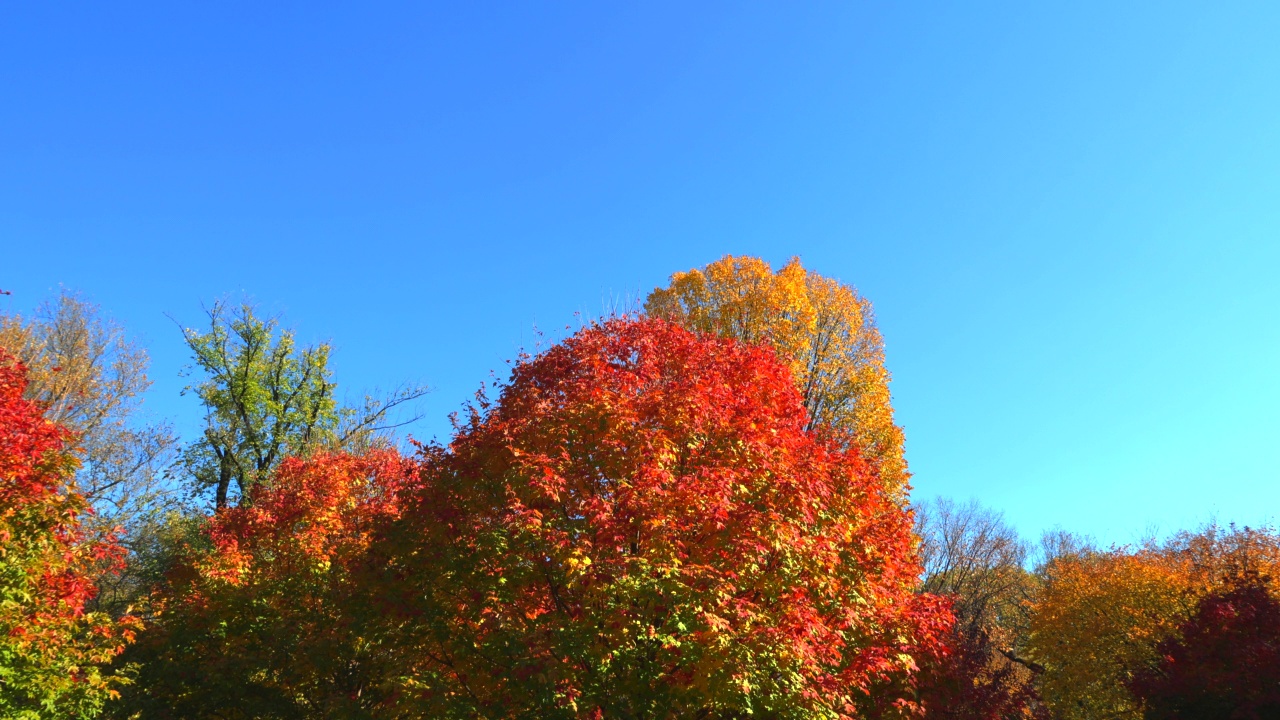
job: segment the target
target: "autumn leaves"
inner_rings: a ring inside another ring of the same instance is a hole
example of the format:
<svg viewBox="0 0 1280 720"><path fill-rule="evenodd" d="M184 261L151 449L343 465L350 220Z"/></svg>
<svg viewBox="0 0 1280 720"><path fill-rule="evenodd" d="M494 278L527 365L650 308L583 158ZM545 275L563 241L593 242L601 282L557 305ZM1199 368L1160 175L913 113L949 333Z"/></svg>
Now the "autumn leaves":
<svg viewBox="0 0 1280 720"><path fill-rule="evenodd" d="M493 404L460 430L449 448L428 448L411 462L386 453L357 458L327 454L284 464L271 483L256 486L245 505L219 512L209 526L212 551L189 556L164 594L161 624L125 656L142 670L125 706L156 713L181 708L185 717L213 704L243 716L263 716L263 698L307 698L328 716L429 717L855 717L908 705L915 656L938 654L949 616L939 599L917 594L911 519L857 451L806 431L807 415L791 375L770 349L693 333L667 321L617 319L594 325L518 367ZM253 687L256 693L230 697L225 687Z"/></svg>
<svg viewBox="0 0 1280 720"><path fill-rule="evenodd" d="M71 440L25 393L24 369L6 354L0 364L0 708L13 717L230 718L1022 718L1265 717L1274 710L1280 613L1270 581L1280 550L1274 535L1241 529L1180 535L1163 544L1106 550L1060 541L1037 564L1001 518L977 507L934 503L913 518L901 429L894 424L881 340L868 302L849 287L790 262L776 272L758 259L727 257L653 292L642 316L601 320L516 367L493 396L479 395L448 446L422 445L405 454L386 430L388 411L421 391L413 387L359 410L335 403L325 348L296 349L290 334L251 313L214 308L210 332L186 335L203 376L191 388L207 406L206 428L173 468L207 504L169 518L128 557L159 570L136 603L143 617L91 612L94 592L120 566L121 547L85 536Z"/></svg>
<svg viewBox="0 0 1280 720"><path fill-rule="evenodd" d="M83 533L80 518L87 508L82 496L66 488L66 479L78 463L69 452L70 432L43 417L42 407L22 396L28 387L25 372L6 351L0 349L0 717L37 717L36 708L67 717L95 716L122 681L100 670L132 637L139 622L131 616L115 618L85 610L95 594L95 575L117 568L121 549Z"/></svg>
<svg viewBox="0 0 1280 720"><path fill-rule="evenodd" d="M645 304L646 312L699 332L709 333L743 342L771 347L791 372L808 414L808 429L834 429L849 435L889 487L903 491L909 477L904 456L902 430L894 423L884 359L883 340L875 324L871 303L849 286L802 267L798 259L793 259L775 273L766 262L756 258L728 256L705 267L673 274L669 287L653 290Z"/></svg>
<svg viewBox="0 0 1280 720"><path fill-rule="evenodd" d="M1040 679L1041 694L1057 717L1075 719L1103 717L1129 718L1270 717L1280 709L1278 667L1268 660L1279 653L1274 577L1280 554L1280 540L1274 534L1247 529L1210 527L1200 532L1178 534L1166 542L1102 551L1084 548L1053 558L1044 570L1042 587L1032 606L1029 649L1047 668ZM1252 638L1253 650L1235 654L1214 648L1230 638ZM1207 704L1217 707L1222 714L1205 710L1187 713L1177 707ZM1264 705L1270 711L1256 714Z"/></svg>

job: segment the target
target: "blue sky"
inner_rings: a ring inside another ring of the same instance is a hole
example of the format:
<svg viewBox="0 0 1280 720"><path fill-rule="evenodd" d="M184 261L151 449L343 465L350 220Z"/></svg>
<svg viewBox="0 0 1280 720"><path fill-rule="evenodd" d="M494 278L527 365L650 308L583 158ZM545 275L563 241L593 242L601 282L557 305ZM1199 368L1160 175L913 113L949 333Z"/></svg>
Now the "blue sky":
<svg viewBox="0 0 1280 720"><path fill-rule="evenodd" d="M550 333L645 294L671 274L734 252L782 263L789 257L855 285L876 304L917 496L973 497L1002 510L1029 537L1057 525L1120 543L1216 518L1255 524L1275 516L1280 498L1280 5L1261 3L963 3L510 3L481 4L7 4L0 11L0 289L0 310L26 311L60 284L83 291L144 339L153 354L151 411L190 430L198 408L179 393L185 355L175 323L197 324L203 302L243 292L296 327L302 339L334 341L338 381L352 392L414 378L433 386L419 436L447 435L447 416L542 327Z"/></svg>

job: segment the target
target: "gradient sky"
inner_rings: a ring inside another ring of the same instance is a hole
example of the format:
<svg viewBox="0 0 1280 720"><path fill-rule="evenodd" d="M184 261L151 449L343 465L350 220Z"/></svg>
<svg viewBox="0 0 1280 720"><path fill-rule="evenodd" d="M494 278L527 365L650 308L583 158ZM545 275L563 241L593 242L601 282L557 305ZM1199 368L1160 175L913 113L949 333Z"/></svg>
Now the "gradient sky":
<svg viewBox="0 0 1280 720"><path fill-rule="evenodd" d="M338 382L353 393L411 378L433 386L417 435L448 437L447 415L543 328L554 339L583 317L635 301L673 273L734 252L780 263L797 254L807 266L855 285L876 304L917 496L973 497L1002 511L1029 537L1058 525L1116 543L1217 519L1253 524L1275 517L1280 498L1280 11L1276 3L457 3L454 7L368 3L21 3L0 7L0 265L1 311L27 311L61 284L84 292L145 341L153 356L150 410L190 433L199 412L178 374L187 359L176 324L198 324L203 303L242 292L288 320L305 340L333 340Z"/></svg>

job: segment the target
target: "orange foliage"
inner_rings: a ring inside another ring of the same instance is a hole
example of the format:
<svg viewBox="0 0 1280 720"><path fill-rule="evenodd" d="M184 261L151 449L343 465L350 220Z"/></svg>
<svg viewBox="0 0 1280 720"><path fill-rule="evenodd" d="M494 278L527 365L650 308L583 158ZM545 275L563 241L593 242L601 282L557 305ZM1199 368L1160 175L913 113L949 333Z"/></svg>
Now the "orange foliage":
<svg viewBox="0 0 1280 720"><path fill-rule="evenodd" d="M1159 662L1159 644L1174 640L1203 598L1222 591L1227 580L1243 570L1271 574L1280 555L1280 539L1270 532L1211 526L1199 533L1182 533L1162 545L1152 543L1135 550L1123 548L1104 552L1084 552L1059 558L1049 564L1032 613L1030 653L1047 667L1040 684L1043 698L1060 718L1143 718L1143 705L1128 692L1135 676L1147 673Z"/></svg>
<svg viewBox="0 0 1280 720"><path fill-rule="evenodd" d="M903 494L908 478L901 428L894 424L882 338L875 324L871 303L849 286L804 268L796 258L775 273L768 263L756 258L727 256L702 268L674 274L668 287L655 289L645 301L648 314L677 322L693 330L772 347L792 373L812 425L837 428L851 435L889 488Z"/></svg>
<svg viewBox="0 0 1280 720"><path fill-rule="evenodd" d="M769 349L698 334L661 320L615 320L588 329L516 368L496 405L481 405L447 451L430 458L411 511L406 511L387 552L395 571L388 580L405 603L394 625L421 649L412 668L432 685L421 693L422 715L477 714L489 717L860 717L870 704L893 702L890 686L910 684L918 655L933 651L951 618L935 598L914 594L919 573L910 519L858 453L805 431L807 415L788 367Z"/></svg>
<svg viewBox="0 0 1280 720"><path fill-rule="evenodd" d="M138 692L128 693L117 712L122 716L205 717L276 717L283 707L310 717L357 717L384 702L388 657L358 631L374 608L367 602L360 580L375 530L400 514L400 492L414 475L415 464L388 450L360 456L321 453L308 459L291 458L282 463L271 483L253 486L245 504L219 511L204 528L209 548L189 547L158 600L159 619L125 658L139 665Z"/></svg>

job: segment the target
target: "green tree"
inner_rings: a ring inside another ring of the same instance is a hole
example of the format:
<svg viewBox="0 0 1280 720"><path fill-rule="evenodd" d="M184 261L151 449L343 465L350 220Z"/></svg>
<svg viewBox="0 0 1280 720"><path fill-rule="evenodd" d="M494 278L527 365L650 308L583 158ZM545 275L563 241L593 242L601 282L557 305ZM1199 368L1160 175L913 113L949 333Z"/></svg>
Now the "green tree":
<svg viewBox="0 0 1280 720"><path fill-rule="evenodd" d="M206 377L186 388L200 399L205 409L205 427L201 438L186 448L183 461L197 488L213 488L215 507L225 508L235 499L244 498L251 487L267 480L286 457L306 456L316 449L367 449L391 444L390 430L417 419L393 422L394 411L421 398L427 390L419 385L404 385L383 399L367 397L361 408L340 405L328 363L332 348L327 342L300 348L292 330L280 328L278 318L259 318L248 303L232 310L220 301L208 309L209 330L185 329L185 337L196 367Z"/></svg>

